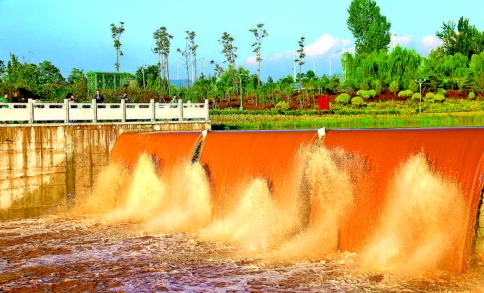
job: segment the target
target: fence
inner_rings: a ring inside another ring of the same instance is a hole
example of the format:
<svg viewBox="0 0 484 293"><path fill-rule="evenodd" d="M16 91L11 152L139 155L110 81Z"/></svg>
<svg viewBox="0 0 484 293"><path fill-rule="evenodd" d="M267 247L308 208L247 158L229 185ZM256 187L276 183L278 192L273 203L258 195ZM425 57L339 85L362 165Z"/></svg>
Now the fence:
<svg viewBox="0 0 484 293"><path fill-rule="evenodd" d="M41 122L58 122L62 123L83 122L133 122L148 121L153 122L167 120L172 121L209 120L209 112L208 99L203 103L193 103L189 102L185 103L180 99L177 104L169 103L155 103L153 99L148 103L127 103L123 100L119 103L97 103L94 98L91 103L73 103L66 99L63 103L34 103L30 98L27 103L12 103L0 104L0 121L9 121L26 122L30 124Z"/></svg>

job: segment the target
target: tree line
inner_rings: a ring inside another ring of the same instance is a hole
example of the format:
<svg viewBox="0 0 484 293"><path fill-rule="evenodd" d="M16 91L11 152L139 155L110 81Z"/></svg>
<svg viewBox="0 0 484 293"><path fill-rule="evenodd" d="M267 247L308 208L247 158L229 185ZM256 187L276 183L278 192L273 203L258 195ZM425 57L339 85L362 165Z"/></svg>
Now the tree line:
<svg viewBox="0 0 484 293"><path fill-rule="evenodd" d="M215 67L213 74L197 74L197 53L196 32L185 31L186 46L175 50L182 58L188 78L193 71L194 80L187 79L185 84L176 86L170 84L169 63L172 36L166 27L161 27L152 32L155 45L152 51L156 58L156 63L148 66L140 66L134 75L126 73L127 77L136 80L137 88L119 88L115 90L105 90L106 102L118 102L122 91L128 91L133 102L146 102L150 99L165 101L174 93L186 100L197 102L209 98L214 109L222 104L243 109L245 103L250 102L262 108L293 105L306 109L308 104L316 106L316 97L321 94L357 96L365 100L374 97L383 91L388 91L397 95L404 90L409 98L418 91L440 93L446 90L459 90L473 97L484 94L484 32L471 25L469 19L461 17L456 24L453 20L444 23L436 35L442 41L442 45L435 49L426 57L419 55L415 50L394 46L390 48L391 36L391 23L382 15L376 2L372 0L353 0L348 9L347 27L355 37L355 53L343 53L341 61L342 74L330 76L316 76L313 71L302 72L305 56L304 47L305 37L300 37L295 61L300 67L295 79L288 75L276 81L270 77L263 83L260 77L263 40L269 35L262 23L249 30L254 36L252 47L259 65L256 74L241 66L236 67L237 47L232 36L226 31L218 40L225 60L220 64L210 61ZM7 64L0 60L0 88L4 93L22 89L26 95L52 101L60 101L67 92L71 92L81 101L90 99L87 94L87 79L83 70L73 68L69 76L64 78L57 67L48 61L35 64L20 59L12 52ZM119 72L120 64L119 57L123 56L120 39L125 29L123 21L118 25L110 24L116 55L115 69Z"/></svg>

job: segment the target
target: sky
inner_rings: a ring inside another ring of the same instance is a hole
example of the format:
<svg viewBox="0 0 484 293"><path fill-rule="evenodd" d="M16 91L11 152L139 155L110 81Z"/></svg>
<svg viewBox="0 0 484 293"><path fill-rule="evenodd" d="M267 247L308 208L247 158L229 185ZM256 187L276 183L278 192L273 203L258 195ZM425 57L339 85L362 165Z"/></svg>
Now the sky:
<svg viewBox="0 0 484 293"><path fill-rule="evenodd" d="M125 54L119 58L120 71L134 73L141 65L154 65L158 61L152 51L154 45L153 32L164 25L172 36L169 60L170 79L186 79L187 75L182 55L177 52L178 48L184 49L186 44L186 31L195 31L197 48L197 74L214 75L214 66L210 64L211 59L225 68L220 39L225 31L233 37L237 52L236 67L241 66L250 70L251 74L257 74L257 65L253 51L254 35L250 31L261 22L269 35L262 40L261 55L261 77L264 82L270 76L275 80L294 73L294 55L299 48L298 42L303 36L306 56L302 71L313 70L318 76L341 73L340 57L344 51L354 52L354 38L347 26L348 10L351 0L301 0L297 1L231 0L142 0L134 1L116 0L0 0L0 59L7 63L10 59L10 53L15 54L21 61L38 64L46 60L58 67L64 77L68 77L73 68L81 69L85 72L93 71L115 72L116 53L111 33L111 22L117 26L123 21L125 30L121 37L121 50ZM375 0L381 12L391 23L393 36L391 45L399 44L406 48L414 49L424 56L441 43L435 35L447 21L457 22L462 15L480 30L484 31L484 0L461 0L457 1L441 0Z"/></svg>

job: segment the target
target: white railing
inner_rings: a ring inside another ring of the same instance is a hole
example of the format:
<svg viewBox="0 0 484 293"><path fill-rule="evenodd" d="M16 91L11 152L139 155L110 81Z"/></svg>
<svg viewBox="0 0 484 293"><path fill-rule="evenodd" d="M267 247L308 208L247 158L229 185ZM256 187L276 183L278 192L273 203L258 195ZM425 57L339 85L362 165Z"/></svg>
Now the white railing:
<svg viewBox="0 0 484 293"><path fill-rule="evenodd" d="M185 103L180 99L177 104L171 103L155 103L153 99L148 103L127 103L123 100L119 103L97 103L94 98L91 103L70 103L67 99L62 103L34 103L30 98L27 103L10 103L0 104L0 121L21 121L30 123L43 122L59 122L63 123L82 122L133 122L148 121L152 122L166 120L172 121L209 120L209 112L208 99L203 103L193 103L189 102Z"/></svg>

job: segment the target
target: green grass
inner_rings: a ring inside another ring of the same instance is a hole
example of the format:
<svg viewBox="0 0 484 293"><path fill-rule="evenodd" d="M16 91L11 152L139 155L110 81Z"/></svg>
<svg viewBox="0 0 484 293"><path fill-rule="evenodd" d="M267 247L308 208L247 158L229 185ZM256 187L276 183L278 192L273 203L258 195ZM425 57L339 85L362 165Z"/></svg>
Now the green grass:
<svg viewBox="0 0 484 293"><path fill-rule="evenodd" d="M393 101L368 103L361 107L336 104L331 105L331 115L327 115L325 111L319 117L316 110L290 110L282 112L273 109L271 110L243 111L231 109L209 111L213 129L234 129L245 130L284 129L311 129L324 127L333 128L396 128L419 127L445 127L468 126L484 126L484 102L478 101L448 99L441 103L432 103L428 102L422 103L422 113L420 113L420 103L408 100L403 102Z"/></svg>
<svg viewBox="0 0 484 293"><path fill-rule="evenodd" d="M333 128L394 128L429 127L484 126L484 111L475 111L473 112L439 113L421 114L396 114L374 115L325 115L321 116L313 115L303 115L299 116L278 114L279 115L265 114L259 114L255 115L247 114L239 114L219 115L211 116L212 126L213 129L263 130L276 129L311 129L324 127Z"/></svg>

